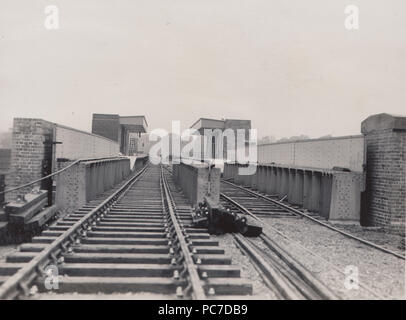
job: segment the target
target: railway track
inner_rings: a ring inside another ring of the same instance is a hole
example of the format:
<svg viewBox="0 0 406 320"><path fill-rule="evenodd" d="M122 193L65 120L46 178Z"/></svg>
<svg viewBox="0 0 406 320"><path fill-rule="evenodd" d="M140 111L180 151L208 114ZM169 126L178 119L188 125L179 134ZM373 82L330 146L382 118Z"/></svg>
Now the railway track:
<svg viewBox="0 0 406 320"><path fill-rule="evenodd" d="M296 260L285 250L268 237L265 232L257 239L250 239L238 234L233 234L236 246L250 259L252 264L259 274L268 288L270 289L277 299L290 300L335 300L340 298L328 287L324 284ZM223 183L222 186L222 191L232 195L232 199L223 193L220 194L222 206L230 208L234 212L238 212L256 217L256 215L262 216L285 217L292 217L296 218L298 216L285 209L280 209L277 205L259 201L258 199L246 194L243 190L233 187ZM251 209L255 208L255 214L248 210L243 204ZM170 173L171 169L168 167L164 168Z"/></svg>
<svg viewBox="0 0 406 320"><path fill-rule="evenodd" d="M262 233L257 239L252 239L246 238L238 234L233 234L237 246L248 256L268 287L274 292L279 299L296 300L336 300L340 298L326 285L295 259L285 250L267 236L267 230L265 227ZM242 189L236 188L232 185L223 183L220 196L222 205L230 209L234 212L238 212L256 218L264 227L264 223L261 219L262 217L285 218L298 218L296 215L288 210L279 207L275 204L264 201L249 194Z"/></svg>
<svg viewBox="0 0 406 320"><path fill-rule="evenodd" d="M249 188L238 185L226 180L222 180L221 183L223 192L220 197L226 202L238 209L238 207L246 209L246 213L259 221L263 218L270 218L287 217L291 218L295 217L300 218L306 218L322 226L341 234L346 237L350 238L363 244L401 259L405 261L405 256L385 248L377 244L353 235L330 225L320 220L320 217L316 214L299 210L299 207L286 204L275 196L270 196L254 191Z"/></svg>
<svg viewBox="0 0 406 320"><path fill-rule="evenodd" d="M148 165L105 199L93 202L74 212L58 220L39 236L34 238L32 242L20 246L20 251L6 257L6 262L0 264L0 299L31 298L46 298L52 295L98 295L110 295L129 294L136 298L144 298L147 293L150 298L175 299L214 299L218 297L252 295L252 286L250 282L240 278L240 268L231 265L231 259L219 245L217 241L211 239L206 230L191 227L191 209L186 200L176 189L170 176L158 166ZM50 279L54 285L56 279L57 286L49 288Z"/></svg>
<svg viewBox="0 0 406 320"><path fill-rule="evenodd" d="M331 289L317 278L308 270L291 256L288 252L283 249L273 241L265 234L256 239L249 239L237 234L233 234L238 247L247 255L251 258L255 267L264 280L266 285L271 289L279 299L288 300L338 300L339 298Z"/></svg>
<svg viewBox="0 0 406 320"><path fill-rule="evenodd" d="M242 250L248 252L261 270L265 273L264 277L268 277L273 283L275 276L267 276L268 271L264 270L263 266L268 260L269 266L274 266L275 270L282 270L285 275L286 280L296 287L296 292L290 292L291 287L286 286L286 291L283 287L281 292L284 297L295 297L292 299L299 299L303 298L310 299L328 297L328 299L337 299L338 297L325 285L316 278L301 264L290 256L290 254L272 239L269 234L277 234L292 245L296 246L305 253L316 258L316 260L334 270L341 276L345 276L344 272L324 258L291 238L286 236L283 232L273 227L267 223L267 219L275 219L281 218L296 219L307 218L343 235L380 251L396 256L397 258L404 259L404 256L398 254L365 240L356 237L330 226L319 220L317 215L299 211L298 208L286 204L274 197L262 194L245 187L244 187L222 179L220 196L222 205L242 214L249 216L259 223L264 229L263 233L257 240L249 240L245 239L245 244L239 238L237 241ZM386 299L390 298L374 291L368 285L360 284L360 288L366 292L371 296L380 299ZM255 257L255 255L260 255L264 261L260 262ZM296 284L302 281L302 285L298 287ZM277 262L279 257L282 263ZM284 284L283 279L280 283ZM245 247L249 247L248 251Z"/></svg>

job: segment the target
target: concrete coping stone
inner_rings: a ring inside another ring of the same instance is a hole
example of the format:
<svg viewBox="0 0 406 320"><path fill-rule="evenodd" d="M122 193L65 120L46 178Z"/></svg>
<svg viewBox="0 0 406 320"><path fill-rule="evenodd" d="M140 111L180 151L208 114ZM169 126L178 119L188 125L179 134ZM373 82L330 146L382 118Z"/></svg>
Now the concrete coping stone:
<svg viewBox="0 0 406 320"><path fill-rule="evenodd" d="M361 124L361 131L364 135L375 131L392 130L397 130L406 131L406 116L395 115L384 113L373 115L365 119Z"/></svg>
<svg viewBox="0 0 406 320"><path fill-rule="evenodd" d="M261 163L256 165L259 167L270 167L286 169L292 170L301 171L315 172L325 174L353 174L351 175L357 174L361 175L365 174L363 172L353 171L346 171L329 169L321 168L308 167L298 166L288 165L273 163ZM227 164L238 165L237 163L229 163ZM240 165L244 166L248 166L245 164L240 164Z"/></svg>
<svg viewBox="0 0 406 320"><path fill-rule="evenodd" d="M121 161L127 160L129 161L130 159L126 157L115 157L117 158L112 158L96 160L87 161L81 162L86 165L95 164L110 162Z"/></svg>
<svg viewBox="0 0 406 320"><path fill-rule="evenodd" d="M204 163L198 163L190 164L186 164L182 162L180 164L191 168L197 171L198 169L207 168L208 168L208 164Z"/></svg>

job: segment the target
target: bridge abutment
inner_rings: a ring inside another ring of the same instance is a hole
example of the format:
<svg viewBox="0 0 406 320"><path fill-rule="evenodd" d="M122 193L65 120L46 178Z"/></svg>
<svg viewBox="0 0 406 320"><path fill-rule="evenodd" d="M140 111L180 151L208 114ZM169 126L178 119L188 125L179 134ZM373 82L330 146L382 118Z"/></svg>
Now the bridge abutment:
<svg viewBox="0 0 406 320"><path fill-rule="evenodd" d="M395 116L387 114L378 114L369 117L361 123L361 130L365 137L366 144L367 164L366 190L367 214L364 218L366 223L373 226L380 226L391 232L405 234L406 196L406 117Z"/></svg>

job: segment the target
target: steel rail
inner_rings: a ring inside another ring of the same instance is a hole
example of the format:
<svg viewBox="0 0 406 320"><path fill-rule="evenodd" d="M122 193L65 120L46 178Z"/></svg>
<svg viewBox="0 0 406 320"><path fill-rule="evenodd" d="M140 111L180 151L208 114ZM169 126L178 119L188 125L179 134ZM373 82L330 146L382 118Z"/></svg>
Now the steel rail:
<svg viewBox="0 0 406 320"><path fill-rule="evenodd" d="M277 292L274 293L280 298L291 300L299 300L301 297L292 286L285 278L278 269L273 267L263 256L259 251L255 248L241 235L237 234L232 234L235 240L238 247L254 262L254 266L260 274L263 279L268 286L272 289L272 285L275 287Z"/></svg>
<svg viewBox="0 0 406 320"><path fill-rule="evenodd" d="M339 300L340 298L327 286L316 277L307 269L292 257L290 255L286 250L277 245L266 235L261 235L260 237L266 247L276 254L276 256L288 266L288 268L284 268L288 272L293 271L300 280L302 282L316 294L318 298L326 300ZM276 276L269 272L266 263L261 262L258 258L259 253L256 253L255 250L260 251L262 255L264 255L259 247L253 244L252 241L245 239L240 235L233 234L236 240L238 245L243 247L244 251L248 253L253 258L254 262L260 262L258 266L265 274L281 291L282 296L286 298L295 300L299 299L296 292L289 288L289 285L286 284L286 280L280 275ZM303 296L308 297L311 293L305 293L302 291L309 290L294 283L296 280L291 276L284 275L291 283L301 291ZM269 259L277 266L276 269L281 269L279 261L267 254L266 255L267 259ZM263 257L261 261L265 261Z"/></svg>
<svg viewBox="0 0 406 320"><path fill-rule="evenodd" d="M149 165L148 163L115 192L104 200L103 202L93 209L57 238L22 268L4 282L0 287L0 299L13 299L19 296L21 290L23 294L27 294L28 287L38 275L38 273L43 274L43 267L48 264L50 260L56 260L56 256L66 249L70 245L74 243L76 239L80 238L82 236L80 233L93 223L108 211L110 207L114 205L134 183L136 183L145 172Z"/></svg>
<svg viewBox="0 0 406 320"><path fill-rule="evenodd" d="M197 268L195 264L184 235L181 227L176 216L174 207L172 203L172 198L170 190L167 182L163 172L162 166L160 166L161 170L161 179L167 205L171 221L176 233L177 239L179 243L183 256L186 268L187 269L194 298L198 300L206 300L206 295L199 276Z"/></svg>
<svg viewBox="0 0 406 320"><path fill-rule="evenodd" d="M256 220L261 223L262 226L266 229L270 229L288 240L292 243L297 245L304 250L308 252L312 255L325 262L329 265L335 270L339 273L345 276L345 273L339 269L329 261L300 244L299 242L295 241L278 230L269 225L261 219L257 217L246 208L237 202L225 195L220 192L220 196L222 197L250 216ZM378 294L368 287L360 283L359 286L380 299L386 299L382 295ZM269 248L274 251L274 249L269 245L270 241L264 241ZM267 235L263 233L261 237L265 236L264 239L271 239ZM318 283L312 282L316 285Z"/></svg>
<svg viewBox="0 0 406 320"><path fill-rule="evenodd" d="M262 277L269 287L272 285L277 289L279 295L285 299L298 300L305 294L299 294L292 280L278 270L279 268L274 266L281 264L274 259L271 259L272 263L268 262L263 253L260 253L259 249L241 235L237 234L232 234L239 248L248 255L255 264L254 265ZM286 253L288 252L280 250L275 254L284 262L300 277L302 281L316 293L320 298L325 299L337 300L338 298L332 291L314 276L311 272L307 270ZM241 210L257 220L266 227L265 223L243 206L223 194L219 194L228 201L236 206ZM271 250L275 252L275 247ZM269 247L268 243L264 242Z"/></svg>
<svg viewBox="0 0 406 320"><path fill-rule="evenodd" d="M358 241L364 244L372 247L381 251L392 255L404 260L406 259L405 256L385 248L367 240L358 237L339 229L328 224L318 220L300 211L282 203L278 201L258 193L235 184L228 181L222 180L222 182L233 186L255 196L277 205L280 207L292 212L296 214L307 218L312 221L339 233L354 240Z"/></svg>
<svg viewBox="0 0 406 320"><path fill-rule="evenodd" d="M297 274L299 274L303 281L323 298L326 299L335 300L339 299L329 288L316 277L306 268L299 262L294 259L288 252L268 236L264 234L260 236L260 237L269 249L274 253Z"/></svg>
<svg viewBox="0 0 406 320"><path fill-rule="evenodd" d="M286 280L287 282L291 284L293 289L297 291L301 299L310 300L331 300L331 298L325 297L322 293L310 286L302 280L302 275L294 270L289 264L284 264L285 261L278 256L276 258L272 253L268 251L269 247L263 248L257 243L252 239L246 238L246 239L270 264L273 268L279 270L281 274ZM312 280L315 277L311 277Z"/></svg>

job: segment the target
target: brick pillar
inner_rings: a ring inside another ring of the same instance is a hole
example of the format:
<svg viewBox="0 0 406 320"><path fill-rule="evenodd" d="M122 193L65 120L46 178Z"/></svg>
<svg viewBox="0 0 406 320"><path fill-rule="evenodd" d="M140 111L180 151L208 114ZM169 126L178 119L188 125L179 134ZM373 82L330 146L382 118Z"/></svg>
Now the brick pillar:
<svg viewBox="0 0 406 320"><path fill-rule="evenodd" d="M68 169L60 174L56 178L57 183L56 196L56 203L61 210L65 213L68 212L72 212L77 209L86 204L88 196L90 192L89 187L86 183L86 164L80 163ZM63 163L63 167L67 166L71 163L65 162L67 163Z"/></svg>
<svg viewBox="0 0 406 320"><path fill-rule="evenodd" d="M46 136L53 135L54 124L40 119L20 118L15 118L13 125L12 142L11 161L10 172L6 178L6 182L7 188L12 188L37 180L43 176L43 161L45 158L45 143ZM33 186L6 194L6 202L14 201L18 195L22 195L32 191ZM38 182L38 186L42 185Z"/></svg>
<svg viewBox="0 0 406 320"><path fill-rule="evenodd" d="M367 164L366 191L366 224L373 226L380 226L391 232L405 234L406 194L406 117L394 116L387 114L378 114L369 117L361 123L361 131L365 136Z"/></svg>

